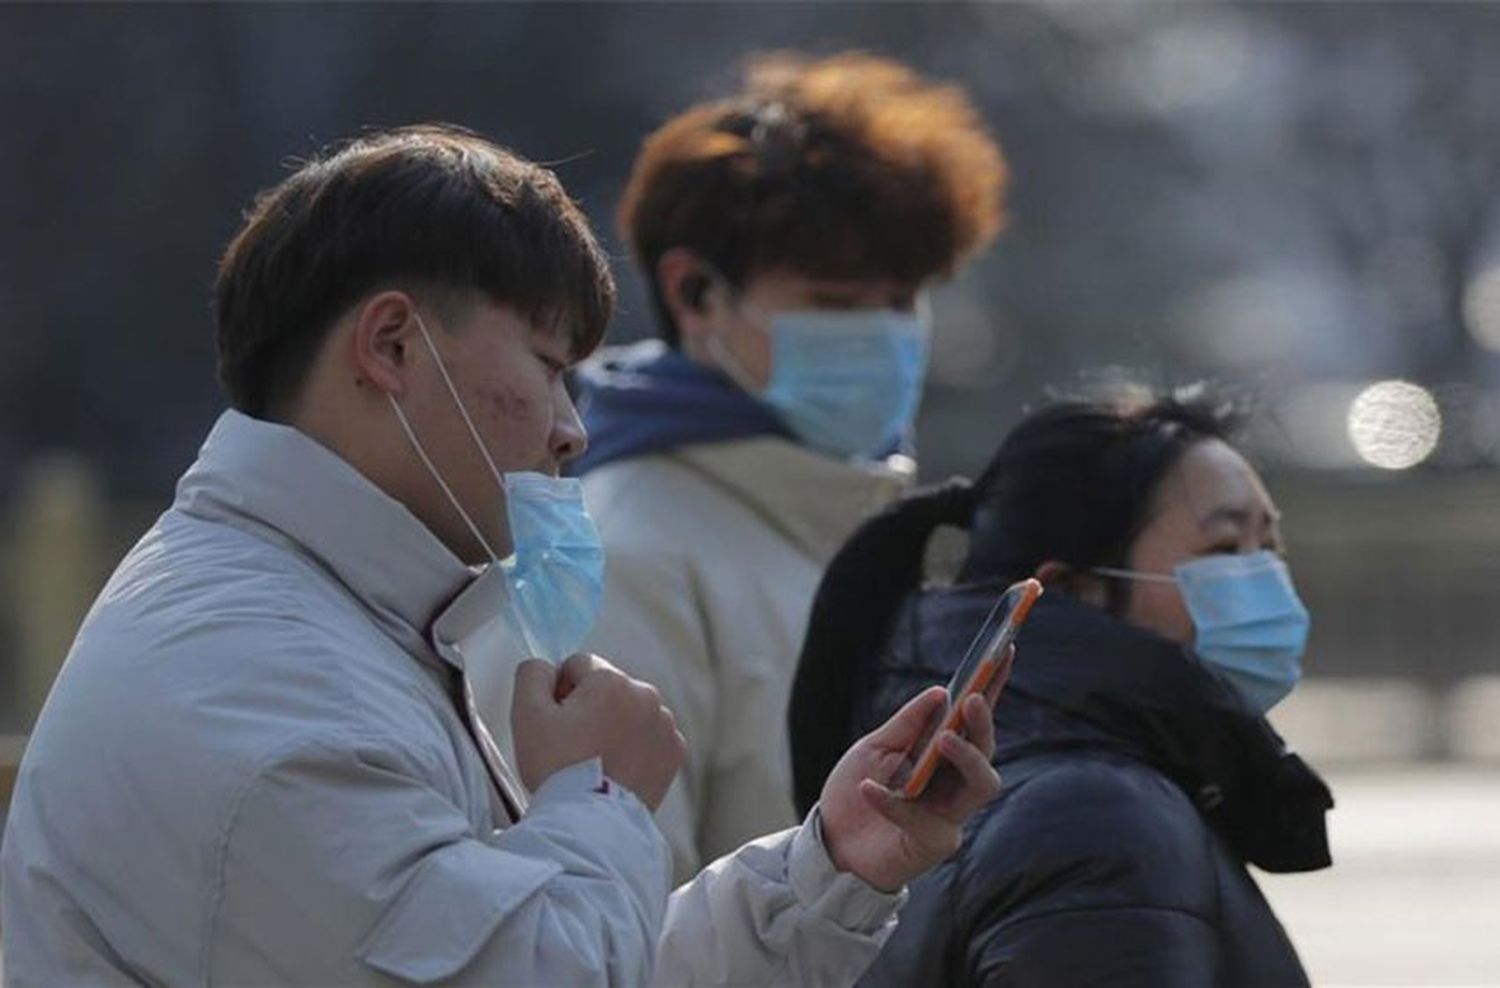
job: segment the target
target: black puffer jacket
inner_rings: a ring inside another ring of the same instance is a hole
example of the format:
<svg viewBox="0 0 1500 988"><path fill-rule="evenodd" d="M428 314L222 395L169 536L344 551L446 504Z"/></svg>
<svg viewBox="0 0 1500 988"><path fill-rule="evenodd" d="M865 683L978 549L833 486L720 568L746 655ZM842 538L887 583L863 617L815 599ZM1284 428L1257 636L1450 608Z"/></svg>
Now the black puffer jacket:
<svg viewBox="0 0 1500 988"><path fill-rule="evenodd" d="M1151 986L1157 988L1241 985L1267 988L1308 983L1295 951L1244 865L1247 860L1269 871L1310 871L1330 864L1323 816L1332 803L1327 787L1215 673L1183 649L1056 592L1040 601L1018 643L1014 676L996 711L1002 794L974 820L960 854L915 884L898 930L861 983L867 985ZM873 728L919 688L946 678L1001 587L979 585L919 595L902 613L883 664L857 690L855 722L860 731Z"/></svg>

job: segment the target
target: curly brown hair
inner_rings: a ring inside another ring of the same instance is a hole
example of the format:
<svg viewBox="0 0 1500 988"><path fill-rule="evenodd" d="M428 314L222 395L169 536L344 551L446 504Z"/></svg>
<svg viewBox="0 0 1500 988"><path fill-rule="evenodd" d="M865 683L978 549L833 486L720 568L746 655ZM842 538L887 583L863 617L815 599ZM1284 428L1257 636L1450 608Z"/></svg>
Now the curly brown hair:
<svg viewBox="0 0 1500 988"><path fill-rule="evenodd" d="M751 58L742 91L729 98L694 106L666 122L643 143L619 208L619 225L650 280L665 339L675 345L677 332L654 275L662 254L675 247L688 247L708 260L736 287L758 272L785 267L809 277L858 280L880 278L916 283L949 273L992 240L1001 227L1007 172L1001 152L961 87L930 82L897 61L858 51L815 60L795 53L772 52Z"/></svg>

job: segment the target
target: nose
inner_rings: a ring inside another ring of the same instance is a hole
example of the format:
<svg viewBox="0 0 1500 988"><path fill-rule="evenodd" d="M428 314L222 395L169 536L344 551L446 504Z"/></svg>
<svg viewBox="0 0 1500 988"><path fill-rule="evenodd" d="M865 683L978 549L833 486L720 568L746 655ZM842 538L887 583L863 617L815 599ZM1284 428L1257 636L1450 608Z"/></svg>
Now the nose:
<svg viewBox="0 0 1500 988"><path fill-rule="evenodd" d="M575 403L565 387L558 386L551 441L551 451L558 465L566 463L582 455L588 446L588 437Z"/></svg>

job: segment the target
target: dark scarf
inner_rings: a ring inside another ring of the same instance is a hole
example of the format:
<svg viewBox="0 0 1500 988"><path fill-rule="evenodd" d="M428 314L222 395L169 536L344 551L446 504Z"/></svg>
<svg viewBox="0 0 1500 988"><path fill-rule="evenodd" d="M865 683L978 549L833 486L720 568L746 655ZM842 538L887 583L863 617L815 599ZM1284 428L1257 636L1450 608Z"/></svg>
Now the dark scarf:
<svg viewBox="0 0 1500 988"><path fill-rule="evenodd" d="M1311 871L1331 864L1324 816L1334 803L1328 787L1229 684L1188 649L1127 624L1064 593L1057 591L1042 598L1020 635L1013 678L996 708L997 766L1071 748L1106 749L1138 759L1166 775L1190 797L1202 815L1242 858L1270 872ZM871 688L877 711L930 682L943 681L958 662L1002 586L992 583L928 592L913 600L896 624L890 653Z"/></svg>

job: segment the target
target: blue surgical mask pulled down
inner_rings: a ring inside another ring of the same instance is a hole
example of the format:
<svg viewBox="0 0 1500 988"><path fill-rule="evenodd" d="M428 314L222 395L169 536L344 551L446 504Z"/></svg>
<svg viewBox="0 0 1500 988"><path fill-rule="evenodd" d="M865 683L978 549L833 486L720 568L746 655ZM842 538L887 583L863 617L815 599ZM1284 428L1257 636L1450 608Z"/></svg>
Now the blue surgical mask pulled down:
<svg viewBox="0 0 1500 988"><path fill-rule="evenodd" d="M420 315L416 322L473 440L505 496L508 525L513 545L512 554L501 559L431 460L394 397L387 395L399 422L422 461L504 580L506 617L524 641L531 656L556 663L579 650L595 623L602 603L604 558L600 537L584 503L581 483L575 478L561 478L535 472L499 472L473 422Z"/></svg>
<svg viewBox="0 0 1500 988"><path fill-rule="evenodd" d="M798 310L777 313L770 318L771 374L764 389L746 385L745 375L720 344L716 348L716 356L727 372L774 411L795 436L811 448L839 458L873 458L892 451L912 427L920 402L929 351L930 321L925 307L913 312L884 309L841 311Z"/></svg>
<svg viewBox="0 0 1500 988"><path fill-rule="evenodd" d="M1310 614L1297 596L1286 562L1270 551L1216 555L1193 559L1174 567L1173 576L1107 568L1095 569L1103 575L1139 580L1175 582L1196 628L1194 650L1200 658L1220 671L1252 705L1264 714L1294 690L1302 675L1301 661L1310 629Z"/></svg>

